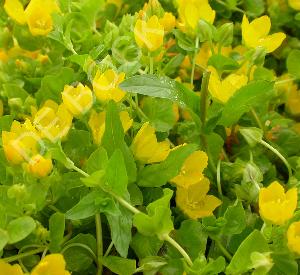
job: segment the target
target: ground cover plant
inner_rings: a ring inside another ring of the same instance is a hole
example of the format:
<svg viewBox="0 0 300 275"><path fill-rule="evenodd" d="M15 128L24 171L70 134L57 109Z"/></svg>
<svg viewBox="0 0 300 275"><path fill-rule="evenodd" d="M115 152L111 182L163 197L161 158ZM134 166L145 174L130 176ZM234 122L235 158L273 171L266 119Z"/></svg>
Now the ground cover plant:
<svg viewBox="0 0 300 275"><path fill-rule="evenodd" d="M58 275L121 274L169 275L248 274L297 275L300 256L300 215L298 198L300 179L300 0L148 0L3 0L0 11L0 275Z"/></svg>

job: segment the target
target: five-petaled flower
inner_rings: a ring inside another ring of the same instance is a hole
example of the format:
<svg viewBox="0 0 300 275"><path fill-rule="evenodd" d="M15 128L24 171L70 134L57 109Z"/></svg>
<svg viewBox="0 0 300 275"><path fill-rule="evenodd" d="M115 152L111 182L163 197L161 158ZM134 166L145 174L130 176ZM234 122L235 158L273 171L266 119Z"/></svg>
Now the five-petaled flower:
<svg viewBox="0 0 300 275"><path fill-rule="evenodd" d="M297 188L292 188L285 193L283 186L276 181L275 181L265 188L261 188L259 195L259 211L262 218L274 224L279 225L283 225L287 221L292 218L295 210L297 206Z"/></svg>
<svg viewBox="0 0 300 275"><path fill-rule="evenodd" d="M268 35L270 31L271 25L271 19L266 15L253 20L250 24L246 15L244 14L242 24L242 35L245 45L250 48L263 47L268 54L276 50L282 43L286 36L284 33L280 32Z"/></svg>

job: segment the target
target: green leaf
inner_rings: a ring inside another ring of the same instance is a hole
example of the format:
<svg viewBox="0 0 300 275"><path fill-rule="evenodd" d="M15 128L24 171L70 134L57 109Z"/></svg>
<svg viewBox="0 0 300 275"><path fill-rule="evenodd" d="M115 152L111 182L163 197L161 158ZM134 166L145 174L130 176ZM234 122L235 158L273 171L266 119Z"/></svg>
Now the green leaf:
<svg viewBox="0 0 300 275"><path fill-rule="evenodd" d="M111 100L108 104L106 114L105 131L102 140L102 145L106 150L109 157L111 157L115 151L117 149L121 150L125 162L127 173L129 183L135 182L136 178L136 166L135 161L131 152L124 140L124 133L116 103Z"/></svg>
<svg viewBox="0 0 300 275"><path fill-rule="evenodd" d="M251 268L251 254L254 252L264 253L265 252L269 252L269 248L267 242L259 230L255 230L246 238L245 238L234 255L230 263L227 267L226 272L226 274L241 274L247 271Z"/></svg>
<svg viewBox="0 0 300 275"><path fill-rule="evenodd" d="M61 245L63 241L64 234L65 228L65 215L61 213L55 213L50 217L49 221L50 241L49 249L51 252L52 253L56 253L60 251L61 249Z"/></svg>
<svg viewBox="0 0 300 275"><path fill-rule="evenodd" d="M60 68L59 73L51 75L47 75L42 79L40 88L35 95L37 102L39 105L45 101L51 99L58 103L62 102L61 101L61 93L63 90L65 85L73 82L76 80L74 72L71 68L63 67L64 68Z"/></svg>
<svg viewBox="0 0 300 275"><path fill-rule="evenodd" d="M1 132L4 131L10 131L11 125L13 121L13 117L10 115L7 115L0 117L0 128Z"/></svg>
<svg viewBox="0 0 300 275"><path fill-rule="evenodd" d="M158 164L149 165L145 167L139 172L138 177L138 185L146 187L158 187L164 185L168 181L174 177L179 173L182 166L187 157L191 154L197 149L197 145L191 144L187 144L189 145L180 146L174 150L170 152L166 160Z"/></svg>
<svg viewBox="0 0 300 275"><path fill-rule="evenodd" d="M156 236L145 236L137 232L133 237L130 245L139 259L143 259L150 256L157 255L159 251L163 244L163 241L159 240Z"/></svg>
<svg viewBox="0 0 300 275"><path fill-rule="evenodd" d="M265 1L263 0L245 0L244 3L244 9L246 12L248 16L253 17L257 17L263 14L265 10Z"/></svg>
<svg viewBox="0 0 300 275"><path fill-rule="evenodd" d="M7 243L13 244L20 241L24 239L35 230L36 226L34 219L28 216L24 216L13 220L9 223L6 229L9 237L9 242Z"/></svg>
<svg viewBox="0 0 300 275"><path fill-rule="evenodd" d="M225 71L230 71L238 69L240 66L238 62L233 59L229 57L224 56L220 54L215 54L210 57L208 61L208 65L210 65L216 68L219 73L221 74Z"/></svg>
<svg viewBox="0 0 300 275"><path fill-rule="evenodd" d="M16 98L21 98L23 102L25 101L29 94L22 88L18 85L9 83L5 84L2 85L2 86L6 95L9 98L7 99Z"/></svg>
<svg viewBox="0 0 300 275"><path fill-rule="evenodd" d="M86 163L86 170L88 174L91 174L99 170L104 170L106 167L108 162L108 158L106 150L102 147L99 147L91 154Z"/></svg>
<svg viewBox="0 0 300 275"><path fill-rule="evenodd" d="M1 252L8 242L9 241L9 237L7 231L4 230L0 228L0 255L1 253Z"/></svg>
<svg viewBox="0 0 300 275"><path fill-rule="evenodd" d="M118 215L114 215L106 214L107 219L110 227L111 234L111 238L117 251L120 255L121 256L125 258L127 257L129 245L131 241L132 218L133 217L131 212L130 212L126 209L120 205L119 210L120 208L120 212Z"/></svg>
<svg viewBox="0 0 300 275"><path fill-rule="evenodd" d="M120 212L119 211L115 204L113 199L107 194L100 190L95 190L90 193L82 198L81 198L79 202L65 214L67 219L74 220L84 219L92 216L96 214L101 212L108 213L114 215L118 214Z"/></svg>
<svg viewBox="0 0 300 275"><path fill-rule="evenodd" d="M177 68L181 65L185 57L183 54L179 54L171 58L169 62L164 66L163 71L165 75L170 75L174 73Z"/></svg>
<svg viewBox="0 0 300 275"><path fill-rule="evenodd" d="M110 256L102 258L102 264L114 273L120 275L131 275L135 273L136 267L136 261L131 259L126 259L119 257L113 256Z"/></svg>
<svg viewBox="0 0 300 275"><path fill-rule="evenodd" d="M222 273L224 271L226 264L225 258L221 256L214 260L215 259L209 259L209 261L206 260L205 256L201 255L194 262L192 267L187 267L187 274L190 275L213 275Z"/></svg>
<svg viewBox="0 0 300 275"><path fill-rule="evenodd" d="M87 270L92 264L94 259L93 258L90 252L84 248L79 246L76 246L76 244L83 245L87 247L93 251L95 255L96 253L96 239L90 234L84 234L80 233L72 239L65 243L64 246L64 251L63 255L66 261L67 265L67 270L76 272L83 271Z"/></svg>
<svg viewBox="0 0 300 275"><path fill-rule="evenodd" d="M200 254L205 254L207 242L207 235L203 230L201 223L198 222L194 220L186 220L181 223L180 229L176 230L175 240L183 247L193 260L197 258Z"/></svg>
<svg viewBox="0 0 300 275"><path fill-rule="evenodd" d="M261 129L253 127L247 127L243 128L240 128L239 131L243 137L244 137L247 142L251 147L255 147L263 138L263 132Z"/></svg>
<svg viewBox="0 0 300 275"><path fill-rule="evenodd" d="M297 50L295 49L291 51L290 52L287 58L286 63L288 71L291 74L298 79L300 79L300 50Z"/></svg>
<svg viewBox="0 0 300 275"><path fill-rule="evenodd" d="M200 98L192 91L180 83L167 77L160 77L153 75L138 75L130 78L124 81L120 84L120 88L124 90L132 93L136 93L153 97L163 98L171 100L173 102L178 103L182 107L188 107L192 109L195 113L199 113Z"/></svg>
<svg viewBox="0 0 300 275"><path fill-rule="evenodd" d="M284 274L295 275L299 274L298 271L299 268L297 263L293 257L290 253L280 252L274 252L271 254L272 260L273 258L274 265L269 274L271 275Z"/></svg>
<svg viewBox="0 0 300 275"><path fill-rule="evenodd" d="M102 9L104 4L104 0L85 0L80 3L82 3L80 12L82 16L86 19L91 27L96 28L96 23L97 15L101 9Z"/></svg>
<svg viewBox="0 0 300 275"><path fill-rule="evenodd" d="M156 131L161 132L168 132L174 125L176 121L175 120L175 114L173 110L173 102L167 99L156 98L150 97L146 97L143 101L143 111L153 126L155 127Z"/></svg>
<svg viewBox="0 0 300 275"><path fill-rule="evenodd" d="M238 234L242 233L246 226L246 217L244 209L242 204L240 201L236 201L235 204L228 207L225 212L224 217L226 220L226 222L223 229L223 234L225 235L229 235Z"/></svg>
<svg viewBox="0 0 300 275"><path fill-rule="evenodd" d="M147 209L148 215L144 213L139 213L134 215L133 223L140 233L147 236L153 236L156 234L158 238L163 239L164 235L169 234L173 229L173 223L171 217L170 200L174 192L169 189L164 189L164 196L161 198L149 204L146 209Z"/></svg>
<svg viewBox="0 0 300 275"><path fill-rule="evenodd" d="M116 150L111 157L108 162L106 170L106 176L107 184L106 188L109 190L122 197L126 194L127 194L127 189L128 179L126 171L126 168L124 160L122 153L119 149L116 149Z"/></svg>
<svg viewBox="0 0 300 275"><path fill-rule="evenodd" d="M273 94L273 89L274 83L269 82L265 81L256 81L252 82L238 90L227 102L225 106L223 111L222 116L219 122L220 125L228 126L232 125L237 122L244 113L248 112L251 108L255 106L259 106L264 103L269 101Z"/></svg>

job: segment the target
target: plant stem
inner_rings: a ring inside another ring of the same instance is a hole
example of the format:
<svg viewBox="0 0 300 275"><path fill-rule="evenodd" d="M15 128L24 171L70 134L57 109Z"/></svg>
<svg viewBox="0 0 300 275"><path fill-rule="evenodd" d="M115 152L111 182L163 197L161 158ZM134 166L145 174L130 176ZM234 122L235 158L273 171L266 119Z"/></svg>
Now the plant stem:
<svg viewBox="0 0 300 275"><path fill-rule="evenodd" d="M255 108L251 108L251 113L260 129L264 131L264 126L257 114L255 110L253 109Z"/></svg>
<svg viewBox="0 0 300 275"><path fill-rule="evenodd" d="M153 74L154 70L154 59L152 56L151 57L149 53L149 69L150 69L149 73L152 74Z"/></svg>
<svg viewBox="0 0 300 275"><path fill-rule="evenodd" d="M219 240L215 240L215 242L218 247L222 252L225 257L230 261L231 261L232 257L232 256L223 245Z"/></svg>
<svg viewBox="0 0 300 275"><path fill-rule="evenodd" d="M199 43L199 37L197 36L195 40L195 49L192 62L192 68L191 75L190 84L193 85L194 79L195 70L196 62L196 58L198 53Z"/></svg>
<svg viewBox="0 0 300 275"><path fill-rule="evenodd" d="M206 122L208 103L208 97L209 95L208 88L210 76L211 73L208 71L204 71L203 74L202 82L201 87L200 110L200 120L202 125L201 128L200 138L201 140L202 146L209 156L208 160L210 168L212 169L215 174L216 172L216 166L213 160L210 156L208 145L205 133L204 132Z"/></svg>
<svg viewBox="0 0 300 275"><path fill-rule="evenodd" d="M2 259L3 261L8 262L12 262L28 256L34 255L40 253L42 253L45 249L47 247L41 247L27 252L21 253L20 254L5 258Z"/></svg>
<svg viewBox="0 0 300 275"><path fill-rule="evenodd" d="M218 192L221 198L223 197L222 189L221 184L221 177L220 170L221 164L221 160L219 160L217 166L217 186Z"/></svg>
<svg viewBox="0 0 300 275"><path fill-rule="evenodd" d="M135 104L137 103L133 101L131 97L127 97L129 98L127 100L130 105L132 105L132 106L137 112L140 117L140 119L143 119L147 121L149 120L148 118L138 105L139 104Z"/></svg>
<svg viewBox="0 0 300 275"><path fill-rule="evenodd" d="M275 148L263 140L260 140L259 143L260 143L264 146L270 150L280 158L287 168L288 172L289 180L291 179L292 175L292 170L290 165L284 156Z"/></svg>
<svg viewBox="0 0 300 275"><path fill-rule="evenodd" d="M109 254L111 250L114 245L114 244L115 243L111 242L104 255L104 257L107 257Z"/></svg>
<svg viewBox="0 0 300 275"><path fill-rule="evenodd" d="M193 265L193 263L191 259L184 249L172 238L168 235L165 235L163 239L164 240L170 243L173 247L177 249L182 256L183 256L187 263L191 266Z"/></svg>
<svg viewBox="0 0 300 275"><path fill-rule="evenodd" d="M189 265L192 266L192 261L189 256L183 248L173 239L168 235L163 236L163 240L168 242L176 248L184 258ZM142 212L140 211L125 200L123 198L111 191L109 191L102 189L105 192L109 194L115 198L118 202L134 214L138 214ZM83 175L87 177L89 176L88 174L79 168L74 165L76 168L76 170L73 166L72 168L77 171Z"/></svg>
<svg viewBox="0 0 300 275"><path fill-rule="evenodd" d="M96 272L100 275L102 274L103 267L102 266L101 259L103 255L103 250L102 233L101 217L100 213L97 213L95 216L96 231L97 249L97 256L98 262L97 260L98 267L98 271Z"/></svg>

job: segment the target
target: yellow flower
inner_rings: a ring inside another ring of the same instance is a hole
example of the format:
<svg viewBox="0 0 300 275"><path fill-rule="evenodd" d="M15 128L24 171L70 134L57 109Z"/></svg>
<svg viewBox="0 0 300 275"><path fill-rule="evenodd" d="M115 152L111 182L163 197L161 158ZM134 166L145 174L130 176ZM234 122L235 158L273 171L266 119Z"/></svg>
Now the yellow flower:
<svg viewBox="0 0 300 275"><path fill-rule="evenodd" d="M38 153L39 147L40 137L38 133L29 120L27 120L22 124L17 121L13 121L10 132L4 131L2 133L2 142L5 155L8 161L14 164L19 164L26 160L27 162L34 155Z"/></svg>
<svg viewBox="0 0 300 275"><path fill-rule="evenodd" d="M93 88L97 98L101 101L106 101L113 100L117 102L121 101L125 95L125 92L119 88L119 84L123 81L125 77L124 73L117 74L114 70L110 69L102 73L99 71L97 72L95 77L93 81Z"/></svg>
<svg viewBox="0 0 300 275"><path fill-rule="evenodd" d="M270 18L266 15L258 18L249 23L248 18L244 14L242 24L242 35L244 42L246 46L251 48L255 48L260 46L265 48L268 54L277 49L282 43L286 36L284 33L280 32L269 35L271 24Z"/></svg>
<svg viewBox="0 0 300 275"><path fill-rule="evenodd" d="M159 19L160 24L163 26L165 31L168 32L169 32L175 28L176 20L175 16L171 13L169 12L165 12L163 17Z"/></svg>
<svg viewBox="0 0 300 275"><path fill-rule="evenodd" d="M33 270L32 269L31 275L70 275L70 274L66 269L66 264L64 259L62 255L60 254L50 254L43 258Z"/></svg>
<svg viewBox="0 0 300 275"><path fill-rule="evenodd" d="M194 30L196 29L198 21L201 19L205 20L210 23L213 23L215 18L215 12L211 7L208 2L208 0L188 0L190 1L182 0L178 0L179 7L178 10L179 16L184 26L186 26Z"/></svg>
<svg viewBox="0 0 300 275"><path fill-rule="evenodd" d="M24 275L24 274L21 268L18 264L11 265L8 263L7 263L1 259L0 260L0 275Z"/></svg>
<svg viewBox="0 0 300 275"><path fill-rule="evenodd" d="M35 176L41 178L46 176L51 172L53 168L52 161L51 159L47 159L42 156L39 154L37 154L30 159L28 164L27 167L28 171Z"/></svg>
<svg viewBox="0 0 300 275"><path fill-rule="evenodd" d="M75 87L67 85L64 87L64 91L62 93L62 98L63 102L68 110L75 116L77 116L81 115L85 113L92 107L93 103L93 96L92 92L88 86L85 86L80 83Z"/></svg>
<svg viewBox="0 0 300 275"><path fill-rule="evenodd" d="M146 164L160 162L166 159L170 151L170 145L168 141L158 142L155 133L155 129L147 122L142 125L142 126L135 137L132 143L131 147L135 158L141 162Z"/></svg>
<svg viewBox="0 0 300 275"><path fill-rule="evenodd" d="M51 14L60 10L55 0L31 0L25 10L22 4L19 0L5 0L4 8L9 16L14 20L20 24L27 24L32 35L47 35L53 28L53 24Z"/></svg>
<svg viewBox="0 0 300 275"><path fill-rule="evenodd" d="M300 0L288 0L288 3L290 7L296 10L300 10Z"/></svg>
<svg viewBox="0 0 300 275"><path fill-rule="evenodd" d="M146 48L151 52L156 50L162 46L163 44L164 32L164 28L159 21L158 17L154 15L147 20L148 21L144 20L138 19L135 25L134 31L135 39L136 42L140 48Z"/></svg>
<svg viewBox="0 0 300 275"><path fill-rule="evenodd" d="M63 139L68 133L72 125L72 121L73 117L72 116L63 104L59 105L53 101L47 100L44 105L35 115L33 123L37 129L41 132L42 136L48 139L53 142L55 142L60 139Z"/></svg>
<svg viewBox="0 0 300 275"><path fill-rule="evenodd" d="M207 70L211 71L211 75L209 83L209 90L213 98L214 98L218 100L223 103L226 103L231 96L239 89L243 86L247 84L248 80L248 79L245 75L231 74L224 79L220 80L218 73L215 68L209 66Z"/></svg>
<svg viewBox="0 0 300 275"><path fill-rule="evenodd" d="M24 24L26 23L26 19L23 6L21 2L18 0L5 0L4 7L5 10L8 15L19 24Z"/></svg>
<svg viewBox="0 0 300 275"><path fill-rule="evenodd" d="M88 123L92 131L92 133L93 139L95 144L99 145L101 142L103 135L105 131L105 124L106 112L102 112L98 113L97 112L93 110L91 113ZM133 119L131 119L127 111L122 111L119 113L121 122L125 133L130 129L133 123Z"/></svg>
<svg viewBox="0 0 300 275"><path fill-rule="evenodd" d="M206 153L202 151L198 150L198 151L193 152L185 161L183 165L179 174L170 181L174 183L178 186L181 187L187 187L200 181L204 178L203 172L206 167L207 167L208 163L208 157Z"/></svg>
<svg viewBox="0 0 300 275"><path fill-rule="evenodd" d="M293 85L288 92L288 94L286 104L286 108L291 115L294 116L300 116L300 91L298 90L297 89L297 85Z"/></svg>
<svg viewBox="0 0 300 275"><path fill-rule="evenodd" d="M281 225L291 218L292 218L297 205L297 188L293 188L289 190L285 193L283 187L276 181L272 182L267 188L261 188L259 195L259 211L262 218L273 223L277 225Z"/></svg>
<svg viewBox="0 0 300 275"><path fill-rule="evenodd" d="M178 186L176 194L176 204L189 218L196 219L213 215L213 211L222 203L219 199L212 195L207 195L209 188L210 183L208 179L204 177L201 181L197 182L186 187L182 187Z"/></svg>
<svg viewBox="0 0 300 275"><path fill-rule="evenodd" d="M291 251L296 253L300 255L300 221L296 222L293 222L289 227L287 232L288 246Z"/></svg>

